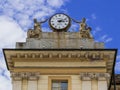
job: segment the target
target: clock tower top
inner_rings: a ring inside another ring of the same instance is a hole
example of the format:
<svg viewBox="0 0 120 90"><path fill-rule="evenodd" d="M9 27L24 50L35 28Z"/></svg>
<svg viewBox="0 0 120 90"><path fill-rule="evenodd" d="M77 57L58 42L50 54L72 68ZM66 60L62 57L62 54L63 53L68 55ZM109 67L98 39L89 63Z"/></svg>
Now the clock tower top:
<svg viewBox="0 0 120 90"><path fill-rule="evenodd" d="M91 27L90 27L86 24L86 20L84 17L81 21L77 21L71 18L67 15L62 13L58 13L51 16L51 17L43 21L37 21L37 19L34 19L34 27L33 29L29 29L27 33L27 37L26 42L20 43L18 42L16 45L17 48L40 48L38 49L43 48L74 48L78 49L81 48L104 48L104 43L100 42L99 43L94 41L94 39L92 35L91 34ZM78 32L68 32L69 29L73 21L74 22L77 24L79 24L80 28L79 28ZM50 29L52 29L53 32L42 32L42 29L41 24L43 24L48 21Z"/></svg>

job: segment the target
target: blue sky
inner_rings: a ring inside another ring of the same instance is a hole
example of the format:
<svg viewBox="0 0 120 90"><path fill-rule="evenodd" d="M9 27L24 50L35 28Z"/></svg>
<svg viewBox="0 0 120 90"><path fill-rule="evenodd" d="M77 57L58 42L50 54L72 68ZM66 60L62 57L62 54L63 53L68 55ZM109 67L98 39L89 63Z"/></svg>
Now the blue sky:
<svg viewBox="0 0 120 90"><path fill-rule="evenodd" d="M92 33L96 41L105 42L105 47L108 48L118 48L118 52L115 70L116 73L120 73L120 40L119 42L120 36L119 38L120 28L120 0L0 0L0 43L1 41L0 48L0 84L0 90L12 90L11 87L11 83L10 74L6 67L3 56L2 49L3 48L14 48L15 46L15 42L21 41L25 41L26 35L26 30L27 32L28 28L32 28L33 22L33 18L37 18L38 20L42 20L49 17L54 14L57 13L63 13L67 14L74 19L80 21L84 16L87 20L87 24L92 27ZM72 29L76 32L79 27L80 26L74 23L73 24L71 28ZM48 31L49 29L48 24L44 25L43 26L44 31Z"/></svg>

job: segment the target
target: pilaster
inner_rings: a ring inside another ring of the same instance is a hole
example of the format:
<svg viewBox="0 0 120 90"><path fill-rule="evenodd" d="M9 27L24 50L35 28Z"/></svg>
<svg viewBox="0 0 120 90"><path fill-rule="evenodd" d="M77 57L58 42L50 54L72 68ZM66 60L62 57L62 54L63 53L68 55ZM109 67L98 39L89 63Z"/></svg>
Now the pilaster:
<svg viewBox="0 0 120 90"><path fill-rule="evenodd" d="M38 90L38 83L39 75L41 74L34 72L15 72L11 74L13 86L13 90L34 90L32 89L37 90Z"/></svg>
<svg viewBox="0 0 120 90"><path fill-rule="evenodd" d="M39 73L30 73L28 77L28 90L38 90L38 83L39 77Z"/></svg>
<svg viewBox="0 0 120 90"><path fill-rule="evenodd" d="M81 73L80 75L82 82L82 90L92 90L91 79L91 75L88 73Z"/></svg>
<svg viewBox="0 0 120 90"><path fill-rule="evenodd" d="M22 90L22 78L20 73L11 73L12 81L12 87L13 89L11 90Z"/></svg>
<svg viewBox="0 0 120 90"><path fill-rule="evenodd" d="M108 84L108 79L110 79L110 75L107 73L101 73L99 74L98 75L98 90L107 90Z"/></svg>
<svg viewBox="0 0 120 90"><path fill-rule="evenodd" d="M110 79L110 75L107 73L89 73L85 72L87 73L80 73L80 77L82 81L82 90L107 90L108 79ZM102 87L101 88L101 86L102 86Z"/></svg>

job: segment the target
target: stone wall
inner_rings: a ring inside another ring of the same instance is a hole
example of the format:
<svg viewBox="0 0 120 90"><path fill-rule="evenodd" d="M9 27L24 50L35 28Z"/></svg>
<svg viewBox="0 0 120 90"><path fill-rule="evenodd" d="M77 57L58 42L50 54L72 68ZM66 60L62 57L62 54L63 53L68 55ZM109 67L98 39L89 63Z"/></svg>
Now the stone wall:
<svg viewBox="0 0 120 90"><path fill-rule="evenodd" d="M41 37L37 38L28 38L27 37L26 42L20 42L22 43L18 42L16 44L16 48L40 48L44 49L45 48L78 48L76 49L85 48L104 48L104 43L100 42L99 43L94 41L94 40L92 37L91 39L87 38L81 38L80 33L81 32L42 32L41 35Z"/></svg>

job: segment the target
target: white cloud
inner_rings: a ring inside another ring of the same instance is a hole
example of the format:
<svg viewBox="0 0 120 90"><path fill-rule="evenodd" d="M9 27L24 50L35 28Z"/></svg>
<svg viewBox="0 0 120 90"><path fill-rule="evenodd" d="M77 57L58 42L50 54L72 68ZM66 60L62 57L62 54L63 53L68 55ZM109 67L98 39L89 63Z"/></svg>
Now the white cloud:
<svg viewBox="0 0 120 90"><path fill-rule="evenodd" d="M106 43L110 42L114 39L110 37L106 39L105 42Z"/></svg>
<svg viewBox="0 0 120 90"><path fill-rule="evenodd" d="M64 2L69 0L47 0L47 2L50 6L55 7L61 7L59 6L64 5Z"/></svg>
<svg viewBox="0 0 120 90"><path fill-rule="evenodd" d="M42 27L43 32L52 32L52 30L51 29L46 27Z"/></svg>
<svg viewBox="0 0 120 90"><path fill-rule="evenodd" d="M79 27L80 29L79 24L75 24L73 23L69 29L68 31L72 32L76 32L79 31Z"/></svg>
<svg viewBox="0 0 120 90"><path fill-rule="evenodd" d="M1 29L0 34L0 43L1 41L0 48L0 52L2 51L2 48L13 48L15 47L15 43L21 41L25 41L26 34L15 21L11 18L7 16L0 16L0 31ZM3 59L3 55L1 52L0 55L0 84L1 82L0 86L0 90L11 90L11 86L10 75L6 67L4 57Z"/></svg>
<svg viewBox="0 0 120 90"><path fill-rule="evenodd" d="M67 0L3 0L0 4L0 9L3 15L5 15L12 18L17 21L17 22L23 30L24 30L28 29L25 27L29 27L31 26L33 21L32 19L34 18L41 19L51 15L59 8L63 5L64 5L66 1L69 1Z"/></svg>
<svg viewBox="0 0 120 90"><path fill-rule="evenodd" d="M61 6L64 5L67 0L0 0L0 40L1 44L0 45L0 84L0 90L12 90L11 86L12 87L10 78L10 74L7 69L5 63L3 56L2 52L1 54L2 48L14 48L16 42L25 41L26 36L26 32L23 32L30 28L31 27L33 22L33 18L38 18L36 19L41 20L53 14L59 7L59 10ZM46 31L50 30L48 28L44 28L45 32Z"/></svg>
<svg viewBox="0 0 120 90"><path fill-rule="evenodd" d="M117 55L117 60L120 60L120 55Z"/></svg>
<svg viewBox="0 0 120 90"><path fill-rule="evenodd" d="M97 18L95 14L93 13L91 16L91 18L95 20Z"/></svg>
<svg viewBox="0 0 120 90"><path fill-rule="evenodd" d="M98 25L95 29L95 30L92 31L93 35L95 35L102 30Z"/></svg>
<svg viewBox="0 0 120 90"><path fill-rule="evenodd" d="M115 67L115 71L116 73L120 73L120 62L117 62Z"/></svg>
<svg viewBox="0 0 120 90"><path fill-rule="evenodd" d="M106 34L100 37L100 41L102 41L106 43L107 43L113 40L113 38L107 36L109 35Z"/></svg>
<svg viewBox="0 0 120 90"><path fill-rule="evenodd" d="M0 31L1 29L0 33L1 35L0 36L0 40L1 44L0 45L0 49L3 48L7 48L14 47L16 42L19 41L17 42L21 41L25 41L26 34L19 26L14 20L6 16L0 16Z"/></svg>
<svg viewBox="0 0 120 90"><path fill-rule="evenodd" d="M104 35L99 39L104 40L107 38L107 35Z"/></svg>
<svg viewBox="0 0 120 90"><path fill-rule="evenodd" d="M12 88L11 81L7 79L6 78L6 77L1 75L0 78L0 90L12 90Z"/></svg>
<svg viewBox="0 0 120 90"><path fill-rule="evenodd" d="M0 86L0 90L12 90L11 79L10 78L10 74L6 67L5 62L3 57L0 57L0 84L1 82ZM6 86L7 86L7 87L6 88Z"/></svg>

